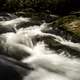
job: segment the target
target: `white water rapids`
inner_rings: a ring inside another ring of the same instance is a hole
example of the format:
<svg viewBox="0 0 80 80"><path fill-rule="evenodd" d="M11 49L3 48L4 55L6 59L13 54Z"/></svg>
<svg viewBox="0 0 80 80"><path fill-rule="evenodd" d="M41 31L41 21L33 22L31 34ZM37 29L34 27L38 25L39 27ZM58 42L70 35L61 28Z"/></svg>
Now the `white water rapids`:
<svg viewBox="0 0 80 80"><path fill-rule="evenodd" d="M20 53L20 51L25 52L25 56L27 54L27 53L31 55L30 56L26 58L27 57L25 57L21 60L23 63L27 63L34 67L34 71L32 71L29 75L24 77L23 80L80 80L80 59L72 58L70 58L65 55L63 55L64 53L64 49L59 55L55 50L51 50L47 45L49 45L45 43L44 40L36 42L36 40L34 45L33 41L37 38L35 37L51 37L53 41L54 41L60 44L68 47L76 51L79 51L80 53L80 43L76 43L69 41L68 41L65 39L64 39L58 35L53 34L49 33L45 33L44 30L48 30L47 23L44 23L39 26L36 25L27 27L25 28L16 29L16 33L12 32L5 33L1 34L1 37L6 38L6 42L4 44L4 41L1 41L1 44L3 44L5 48L6 45L8 49L8 54L10 55L12 54L20 56L22 55L23 57L23 53ZM18 19L14 19L7 22L8 21L0 22L0 24L5 26L7 27L9 25L16 28L15 25L20 24L22 22L27 21L25 22L31 21L27 18L16 18ZM53 43L52 43L53 45L55 44ZM17 52L17 53L14 52L18 51ZM50 27L49 30L51 29Z"/></svg>

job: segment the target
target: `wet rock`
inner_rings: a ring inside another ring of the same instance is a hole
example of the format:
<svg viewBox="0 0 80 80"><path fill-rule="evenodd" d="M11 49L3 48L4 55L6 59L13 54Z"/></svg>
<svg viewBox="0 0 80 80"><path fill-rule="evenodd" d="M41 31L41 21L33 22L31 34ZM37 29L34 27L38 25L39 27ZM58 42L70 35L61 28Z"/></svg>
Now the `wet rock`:
<svg viewBox="0 0 80 80"><path fill-rule="evenodd" d="M75 20L67 24L65 24L65 26L67 29L68 30L72 32L78 36L80 36L80 20Z"/></svg>
<svg viewBox="0 0 80 80"><path fill-rule="evenodd" d="M0 15L0 21L4 21L11 20L17 18L17 16L16 15L5 12L1 12Z"/></svg>
<svg viewBox="0 0 80 80"><path fill-rule="evenodd" d="M77 41L80 42L80 26L79 25L80 25L80 17L75 15L64 16L64 17L62 17L56 20L56 21L53 21L50 26L52 26L53 27L53 30L52 33L54 33L63 37L63 38L66 38L67 40L71 40L77 42ZM72 38L70 39L70 37ZM72 37L71 37L72 36Z"/></svg>
<svg viewBox="0 0 80 80"><path fill-rule="evenodd" d="M27 64L25 64L12 58L8 57L4 55L0 55L0 79L3 80L22 80L23 77L29 74L32 70L32 68Z"/></svg>

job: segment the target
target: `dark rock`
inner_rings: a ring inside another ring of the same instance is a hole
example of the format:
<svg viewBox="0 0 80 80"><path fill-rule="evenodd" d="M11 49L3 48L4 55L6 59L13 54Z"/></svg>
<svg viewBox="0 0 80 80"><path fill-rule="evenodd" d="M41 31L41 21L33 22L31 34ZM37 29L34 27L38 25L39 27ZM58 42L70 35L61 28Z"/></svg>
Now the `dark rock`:
<svg viewBox="0 0 80 80"><path fill-rule="evenodd" d="M16 61L16 60L3 55L0 55L0 79L3 80L22 80L22 79L24 76L29 74L29 73L32 69L31 67L30 69L29 64L27 67L27 64L22 63L18 61Z"/></svg>

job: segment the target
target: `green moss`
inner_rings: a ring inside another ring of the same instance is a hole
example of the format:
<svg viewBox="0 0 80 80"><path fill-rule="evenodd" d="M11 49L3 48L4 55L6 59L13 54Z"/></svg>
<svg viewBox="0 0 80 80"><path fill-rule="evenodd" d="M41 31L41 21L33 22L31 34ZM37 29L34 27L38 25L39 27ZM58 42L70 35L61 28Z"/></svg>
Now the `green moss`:
<svg viewBox="0 0 80 80"><path fill-rule="evenodd" d="M54 27L57 27L65 30L66 31L70 31L68 32L72 33L77 36L80 37L80 17L78 15L78 17L75 15L68 15L70 16L65 16L58 19L52 23L53 28Z"/></svg>

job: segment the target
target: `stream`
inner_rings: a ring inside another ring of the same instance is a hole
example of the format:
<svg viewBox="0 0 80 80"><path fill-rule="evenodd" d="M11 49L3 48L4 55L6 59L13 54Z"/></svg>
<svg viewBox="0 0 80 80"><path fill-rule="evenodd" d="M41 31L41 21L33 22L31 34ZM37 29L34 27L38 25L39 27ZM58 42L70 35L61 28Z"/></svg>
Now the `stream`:
<svg viewBox="0 0 80 80"><path fill-rule="evenodd" d="M31 65L31 66L35 69L28 74L28 75L23 77L23 80L80 80L80 58L80 41L75 39L74 38L72 35L63 30L60 30L58 27L54 28L51 26L48 25L50 24L45 21L37 21L41 23L39 25L33 24L31 23L36 22L31 19L33 18L21 17L16 17L15 15L5 14L0 16L0 50L2 55L5 55L15 59L22 62L23 63Z"/></svg>

